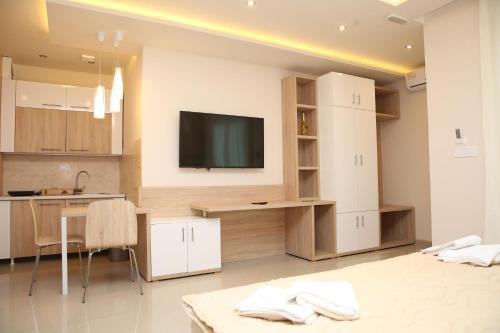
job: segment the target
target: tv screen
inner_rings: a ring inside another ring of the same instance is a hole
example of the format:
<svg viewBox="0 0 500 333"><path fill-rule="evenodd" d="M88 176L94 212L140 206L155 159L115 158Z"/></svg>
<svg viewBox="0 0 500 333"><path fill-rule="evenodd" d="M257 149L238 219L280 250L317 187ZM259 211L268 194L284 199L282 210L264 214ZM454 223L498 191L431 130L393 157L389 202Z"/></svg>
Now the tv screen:
<svg viewBox="0 0 500 333"><path fill-rule="evenodd" d="M205 113L180 111L179 152L179 167L184 168L264 168L264 118L259 118Z"/></svg>

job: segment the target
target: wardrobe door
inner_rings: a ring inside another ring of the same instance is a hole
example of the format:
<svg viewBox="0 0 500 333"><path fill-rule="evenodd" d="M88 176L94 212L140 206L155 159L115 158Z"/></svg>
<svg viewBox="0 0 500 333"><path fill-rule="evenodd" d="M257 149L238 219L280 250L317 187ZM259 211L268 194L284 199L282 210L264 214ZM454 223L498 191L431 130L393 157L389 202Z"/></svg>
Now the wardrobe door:
<svg viewBox="0 0 500 333"><path fill-rule="evenodd" d="M377 148L376 125L376 116L373 111L357 110L355 118L357 138L357 150L359 157L358 165L356 169L357 173L357 211L367 211L378 210L378 185Z"/></svg>
<svg viewBox="0 0 500 333"><path fill-rule="evenodd" d="M356 78L350 75L339 73L335 73L332 77L332 87L333 91L332 100L334 106L349 107L356 107L355 104L357 101L355 91L355 82Z"/></svg>
<svg viewBox="0 0 500 333"><path fill-rule="evenodd" d="M380 216L378 211L370 211L368 212L360 212L359 237L359 245L360 249L365 249L374 248L379 246L380 236L380 224L379 220Z"/></svg>
<svg viewBox="0 0 500 333"><path fill-rule="evenodd" d="M342 253L357 251L361 248L360 245L360 220L361 218L359 213L345 213L343 214L337 214L336 225L336 239L337 253L341 254Z"/></svg>
<svg viewBox="0 0 500 333"><path fill-rule="evenodd" d="M361 109L375 111L375 86L374 81L370 79L360 78L356 78L355 87L355 107Z"/></svg>

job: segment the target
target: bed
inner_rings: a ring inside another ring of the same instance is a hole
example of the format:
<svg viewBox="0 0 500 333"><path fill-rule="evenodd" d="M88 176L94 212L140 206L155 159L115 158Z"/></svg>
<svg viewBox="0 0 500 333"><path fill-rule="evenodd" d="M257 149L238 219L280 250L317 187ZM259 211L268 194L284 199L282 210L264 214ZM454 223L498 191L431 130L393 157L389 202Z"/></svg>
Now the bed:
<svg viewBox="0 0 500 333"><path fill-rule="evenodd" d="M462 264L454 264L442 263L432 256L415 253L386 260L362 264L330 271L274 280L266 282L183 297L184 307L196 326L206 333L286 333L387 332L500 332L500 265L485 268ZM261 319L240 317L232 308L257 288L266 284L286 288L298 279L317 280L342 280L351 282L355 291L360 308L361 318L355 321L337 321L321 316L311 325L294 325L288 322L274 322Z"/></svg>

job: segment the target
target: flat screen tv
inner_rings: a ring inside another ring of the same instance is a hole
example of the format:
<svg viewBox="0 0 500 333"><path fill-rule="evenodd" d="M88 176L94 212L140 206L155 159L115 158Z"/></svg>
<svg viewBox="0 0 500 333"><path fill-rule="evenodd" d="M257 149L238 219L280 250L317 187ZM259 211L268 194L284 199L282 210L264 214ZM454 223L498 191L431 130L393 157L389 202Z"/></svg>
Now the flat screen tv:
<svg viewBox="0 0 500 333"><path fill-rule="evenodd" d="M195 112L180 111L179 152L179 167L184 168L264 168L264 118L259 118Z"/></svg>

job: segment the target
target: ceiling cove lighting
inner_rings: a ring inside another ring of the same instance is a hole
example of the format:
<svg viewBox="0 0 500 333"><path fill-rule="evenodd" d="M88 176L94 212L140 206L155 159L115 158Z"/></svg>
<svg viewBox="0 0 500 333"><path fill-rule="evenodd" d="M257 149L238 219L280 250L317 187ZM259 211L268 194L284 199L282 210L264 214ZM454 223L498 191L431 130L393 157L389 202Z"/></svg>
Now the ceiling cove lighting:
<svg viewBox="0 0 500 333"><path fill-rule="evenodd" d="M100 51L99 56L99 63L98 86L97 86L94 98L94 118L101 119L105 118L105 92L104 88L101 83L102 56ZM97 34L99 43L102 45L104 41L105 37L105 32L98 32Z"/></svg>
<svg viewBox="0 0 500 333"><path fill-rule="evenodd" d="M120 67L118 49L119 44L123 38L123 34L122 31L116 31L115 34L114 45L116 53L116 64L110 101L110 111L114 113L120 112L121 108L121 102L123 99L123 87L122 68Z"/></svg>
<svg viewBox="0 0 500 333"><path fill-rule="evenodd" d="M191 17L179 15L139 6L122 3L116 0L100 1L102 0L68 0L66 2L81 6L87 6L88 9L98 9L113 12L133 18L141 18L153 22L176 25L208 32L214 32L252 41L267 45L314 55L330 59L377 69L396 74L403 75L413 69L407 67L374 59L343 52L328 48L320 47L289 39L237 28L222 24L202 20Z"/></svg>
<svg viewBox="0 0 500 333"><path fill-rule="evenodd" d="M409 0L379 0L385 3L389 4L396 7L408 1Z"/></svg>

